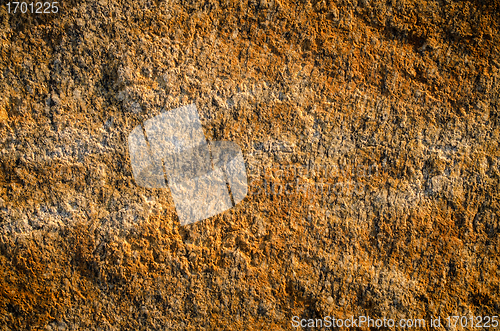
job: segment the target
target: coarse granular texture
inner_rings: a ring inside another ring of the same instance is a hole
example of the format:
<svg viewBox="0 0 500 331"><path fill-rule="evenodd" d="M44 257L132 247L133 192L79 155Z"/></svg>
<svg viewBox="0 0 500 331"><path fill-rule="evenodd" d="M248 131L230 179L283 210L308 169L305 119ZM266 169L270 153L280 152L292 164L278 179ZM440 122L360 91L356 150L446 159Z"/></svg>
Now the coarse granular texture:
<svg viewBox="0 0 500 331"><path fill-rule="evenodd" d="M144 1L64 1L56 14L9 14L5 2L0 9L0 330L293 330L292 319L363 316L375 318L445 318L449 316L492 316L500 314L499 235L500 203L500 1L337 0L333 1ZM187 226L180 226L169 190L140 188L133 179L126 138L133 128L159 113L195 102L208 140L229 140L241 146L248 172L249 195L230 211Z"/></svg>

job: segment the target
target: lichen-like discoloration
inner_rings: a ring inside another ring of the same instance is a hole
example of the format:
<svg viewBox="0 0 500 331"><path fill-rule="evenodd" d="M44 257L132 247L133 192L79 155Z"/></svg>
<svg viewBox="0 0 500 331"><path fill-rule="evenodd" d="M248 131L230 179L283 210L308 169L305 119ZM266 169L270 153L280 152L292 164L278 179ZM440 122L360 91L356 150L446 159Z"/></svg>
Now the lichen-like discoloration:
<svg viewBox="0 0 500 331"><path fill-rule="evenodd" d="M499 315L499 189L500 169L499 88L500 68L498 2L376 1L318 1L293 4L287 1L209 2L141 1L105 1L63 4L61 12L46 19L12 16L0 8L0 142L0 323L4 330L149 329L291 329L291 317L356 316L399 318L463 315ZM228 212L188 226L180 227L168 190L142 189L133 182L126 137L135 126L161 112L193 102L197 105L207 139L233 141L241 147L248 167L249 197Z"/></svg>

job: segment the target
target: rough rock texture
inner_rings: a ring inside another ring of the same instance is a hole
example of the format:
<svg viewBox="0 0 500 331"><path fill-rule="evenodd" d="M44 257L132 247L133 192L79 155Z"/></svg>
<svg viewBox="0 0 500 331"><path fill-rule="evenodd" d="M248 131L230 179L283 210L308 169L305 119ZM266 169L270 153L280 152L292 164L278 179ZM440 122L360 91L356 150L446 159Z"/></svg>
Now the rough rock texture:
<svg viewBox="0 0 500 331"><path fill-rule="evenodd" d="M143 1L101 0L63 3L57 15L8 14L4 3L0 10L0 330L231 330L292 329L292 316L305 318L368 316L398 319L500 314L499 235L500 203L500 6L498 1L350 0L299 2L281 0L239 1ZM198 107L207 139L235 141L244 151L251 193L232 210L192 225L180 226L168 190L143 189L134 184L127 147L127 137L133 127L161 112L194 102Z"/></svg>

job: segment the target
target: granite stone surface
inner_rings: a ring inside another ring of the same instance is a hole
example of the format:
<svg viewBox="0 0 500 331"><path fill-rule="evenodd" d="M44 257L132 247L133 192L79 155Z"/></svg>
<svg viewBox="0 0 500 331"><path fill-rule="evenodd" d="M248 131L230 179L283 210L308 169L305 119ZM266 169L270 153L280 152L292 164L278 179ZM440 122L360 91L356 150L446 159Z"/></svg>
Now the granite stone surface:
<svg viewBox="0 0 500 331"><path fill-rule="evenodd" d="M392 319L426 319L453 316L500 316L500 97L500 1L362 0L305 1L271 0L232 1L86 0L62 2L56 14L9 13L4 2L0 12L0 330L290 330L294 315L301 319L361 316ZM170 190L141 188L134 180L126 138L134 128L164 111L195 103L207 141L230 141L241 147L248 175L248 195L231 210L189 225L180 225Z"/></svg>

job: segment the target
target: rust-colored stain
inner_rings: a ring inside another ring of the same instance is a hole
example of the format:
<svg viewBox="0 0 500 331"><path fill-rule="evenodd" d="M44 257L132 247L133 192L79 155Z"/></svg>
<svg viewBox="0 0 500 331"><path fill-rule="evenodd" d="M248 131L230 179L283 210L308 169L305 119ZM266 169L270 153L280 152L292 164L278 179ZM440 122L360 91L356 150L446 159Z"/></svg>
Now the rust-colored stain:
<svg viewBox="0 0 500 331"><path fill-rule="evenodd" d="M0 10L0 323L2 330L283 330L292 329L292 317L309 318L360 316L427 319L452 316L494 316L499 314L500 122L499 112L500 70L499 1L229 1L102 1L62 3L59 13L46 16L8 13L4 5ZM143 189L134 184L126 140L132 128L157 113L193 102L197 104L207 139L235 141L242 148L248 171L249 197L228 212L181 228L168 190Z"/></svg>

